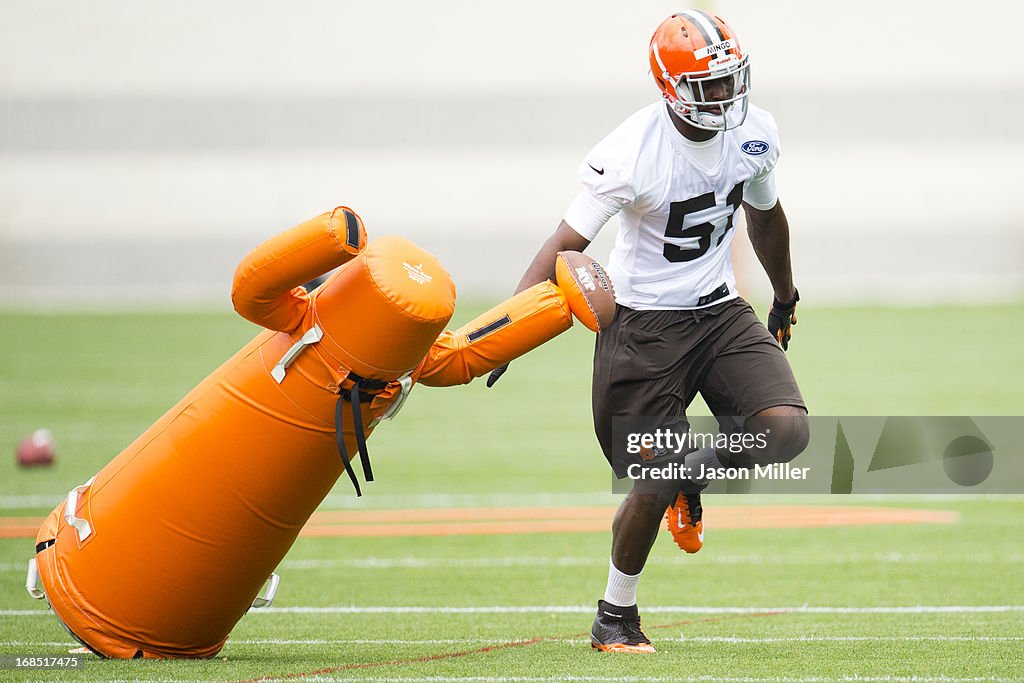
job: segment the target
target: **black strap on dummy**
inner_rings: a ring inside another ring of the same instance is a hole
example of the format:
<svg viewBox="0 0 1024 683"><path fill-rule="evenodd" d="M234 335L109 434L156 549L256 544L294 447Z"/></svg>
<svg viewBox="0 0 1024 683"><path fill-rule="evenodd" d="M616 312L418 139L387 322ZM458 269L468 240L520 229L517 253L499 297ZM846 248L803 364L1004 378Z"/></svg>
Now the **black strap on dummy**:
<svg viewBox="0 0 1024 683"><path fill-rule="evenodd" d="M350 462L344 442L343 431L343 411L344 399L339 397L337 402L335 411L336 425L336 438L338 450L344 465L346 471L355 489L357 496L361 496L361 490L353 468ZM361 428L357 425L357 429Z"/></svg>
<svg viewBox="0 0 1024 683"><path fill-rule="evenodd" d="M367 482L373 481L373 476L368 454L362 422L361 409L361 397L358 384L353 384L350 391L349 401L351 402L354 422L355 427L354 430L359 455L364 477Z"/></svg>
<svg viewBox="0 0 1024 683"><path fill-rule="evenodd" d="M348 377L353 383L348 394L341 393L337 402L335 412L337 446L347 474L352 482L358 496L361 496L361 490L353 468L350 462L344 442L343 429L343 406L346 401L351 402L356 442L364 477L367 482L373 481L373 475L368 453L361 411L361 403L372 401L376 394L370 391L377 392L387 387L388 383L380 380L367 379L350 372Z"/></svg>

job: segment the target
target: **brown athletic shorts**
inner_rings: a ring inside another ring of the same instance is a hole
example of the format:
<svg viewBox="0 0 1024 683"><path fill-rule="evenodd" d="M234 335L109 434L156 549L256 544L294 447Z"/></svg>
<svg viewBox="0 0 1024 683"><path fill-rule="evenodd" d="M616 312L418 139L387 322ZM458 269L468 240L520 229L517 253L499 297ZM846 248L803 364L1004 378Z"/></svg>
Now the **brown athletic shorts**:
<svg viewBox="0 0 1024 683"><path fill-rule="evenodd" d="M671 421L685 416L686 409L699 392L714 415L724 417L746 417L770 407L784 405L806 407L786 355L745 300L738 298L706 308L691 310L634 310L618 305L613 323L596 338L592 394L595 431L607 459L612 463L613 421L616 417L652 417Z"/></svg>

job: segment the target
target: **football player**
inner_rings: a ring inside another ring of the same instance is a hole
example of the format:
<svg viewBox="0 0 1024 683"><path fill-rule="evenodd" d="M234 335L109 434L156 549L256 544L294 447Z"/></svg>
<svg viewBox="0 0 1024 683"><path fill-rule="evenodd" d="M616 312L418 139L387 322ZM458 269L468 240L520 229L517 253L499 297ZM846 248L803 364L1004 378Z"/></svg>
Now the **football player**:
<svg viewBox="0 0 1024 683"><path fill-rule="evenodd" d="M724 20L701 10L687 10L671 15L658 26L649 44L650 69L662 98L631 116L592 149L579 168L580 191L523 276L516 292L553 277L552 264L558 250L584 250L612 216L619 215L619 231L607 266L616 290L616 318L597 338L592 378L594 428L603 451L620 478L624 475L613 461L613 418L642 416L679 423L697 392L728 429L767 436L760 452L737 454L707 446L685 455L685 464L694 469L789 461L807 446L808 434L805 404L786 356L799 297L791 270L788 222L777 194L773 170L781 152L774 117L751 104L750 58ZM660 488L638 481L620 505L613 522L609 578L592 627L592 647L610 652L654 652L650 641L641 630L636 598L639 579L663 516L681 549L694 553L704 544L700 491L707 482L698 480ZM750 240L775 292L766 328L737 292L731 256L736 214L743 206ZM492 386L505 368L496 369L487 382Z"/></svg>

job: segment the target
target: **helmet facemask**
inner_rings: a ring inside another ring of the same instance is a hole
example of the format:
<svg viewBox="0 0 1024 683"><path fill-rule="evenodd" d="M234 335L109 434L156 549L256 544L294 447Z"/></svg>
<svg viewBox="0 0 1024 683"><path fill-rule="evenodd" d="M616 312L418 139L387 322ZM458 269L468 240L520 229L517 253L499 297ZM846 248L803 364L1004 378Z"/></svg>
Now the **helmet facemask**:
<svg viewBox="0 0 1024 683"><path fill-rule="evenodd" d="M750 88L750 71L748 54L739 59L714 67L710 71L697 73L684 73L675 78L666 72L661 75L667 87L662 91L673 111L691 125L704 130L721 131L736 128L744 122L747 113Z"/></svg>

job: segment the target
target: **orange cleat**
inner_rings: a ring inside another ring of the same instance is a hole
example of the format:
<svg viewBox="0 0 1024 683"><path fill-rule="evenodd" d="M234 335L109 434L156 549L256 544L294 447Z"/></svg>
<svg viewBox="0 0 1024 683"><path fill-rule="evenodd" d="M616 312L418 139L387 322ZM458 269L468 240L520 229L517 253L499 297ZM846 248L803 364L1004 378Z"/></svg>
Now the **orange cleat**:
<svg viewBox="0 0 1024 683"><path fill-rule="evenodd" d="M675 542L681 549L690 554L698 552L703 547L704 532L700 494L696 493L691 494L680 492L673 506L667 509L666 517L667 527Z"/></svg>

